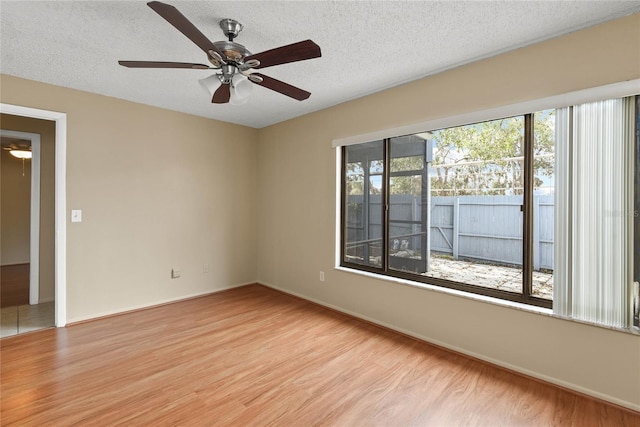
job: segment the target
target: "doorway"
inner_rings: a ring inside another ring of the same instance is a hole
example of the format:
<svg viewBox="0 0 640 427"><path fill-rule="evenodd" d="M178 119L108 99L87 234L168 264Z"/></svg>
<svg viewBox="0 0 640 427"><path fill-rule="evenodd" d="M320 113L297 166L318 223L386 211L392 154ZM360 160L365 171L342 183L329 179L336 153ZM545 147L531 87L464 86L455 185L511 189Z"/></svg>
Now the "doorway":
<svg viewBox="0 0 640 427"><path fill-rule="evenodd" d="M53 247L54 256L52 262L54 266L54 293L55 307L50 308L54 313L54 324L58 327L66 326L66 214L66 114L58 112L0 103L0 113L27 118L32 118L51 121L55 124L55 149L53 154L55 167L54 184L54 196ZM43 295L38 295L41 302ZM31 276L31 265L29 269Z"/></svg>
<svg viewBox="0 0 640 427"><path fill-rule="evenodd" d="M41 213L40 209L41 167L41 134L0 129L2 185L2 249L0 303L2 316L0 337L4 337L54 326L54 309L53 292L45 292L45 299L41 300L40 255L40 235ZM49 271L50 277L44 283L53 283L53 271ZM49 143L53 142L53 134L49 136Z"/></svg>

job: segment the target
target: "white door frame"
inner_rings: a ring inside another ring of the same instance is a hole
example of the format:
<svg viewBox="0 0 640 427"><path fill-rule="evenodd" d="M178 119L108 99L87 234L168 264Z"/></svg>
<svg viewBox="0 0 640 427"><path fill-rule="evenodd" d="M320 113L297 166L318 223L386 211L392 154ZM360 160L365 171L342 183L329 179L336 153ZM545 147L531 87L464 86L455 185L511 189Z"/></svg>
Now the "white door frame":
<svg viewBox="0 0 640 427"><path fill-rule="evenodd" d="M66 113L45 110L8 104L0 103L0 112L20 116L55 121L55 250L55 323L57 327L64 327L66 323L66 238L66 171L67 117Z"/></svg>
<svg viewBox="0 0 640 427"><path fill-rule="evenodd" d="M0 129L0 135L4 137L16 138L30 141L32 154L31 165L30 200L31 200L30 211L30 253L29 260L30 264L29 295L29 304L34 305L39 303L39 253L40 231L40 168L41 160L40 135L33 133L15 131Z"/></svg>

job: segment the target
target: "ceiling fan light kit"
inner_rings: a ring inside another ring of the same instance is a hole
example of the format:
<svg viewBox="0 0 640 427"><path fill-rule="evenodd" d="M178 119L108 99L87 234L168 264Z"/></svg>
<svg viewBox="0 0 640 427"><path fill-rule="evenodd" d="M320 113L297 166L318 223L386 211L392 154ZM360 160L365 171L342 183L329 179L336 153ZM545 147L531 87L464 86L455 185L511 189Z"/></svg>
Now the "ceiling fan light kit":
<svg viewBox="0 0 640 427"><path fill-rule="evenodd" d="M242 45L233 41L243 29L242 23L232 19L222 19L219 24L228 40L212 42L173 6L155 0L146 4L187 37L205 53L211 66L197 63L146 61L119 61L120 65L130 68L163 68L208 69L217 70L214 74L199 81L200 85L212 96L212 103L242 105L247 102L253 89L253 83L300 101L308 98L311 93L255 71L258 69L321 57L320 47L310 40L303 41L254 54Z"/></svg>
<svg viewBox="0 0 640 427"><path fill-rule="evenodd" d="M245 104L248 100L253 90L253 85L248 78L241 74L235 74L232 79L231 85L232 87L231 94L230 103L234 105L241 105Z"/></svg>
<svg viewBox="0 0 640 427"><path fill-rule="evenodd" d="M9 153L13 156L19 159L31 159L32 157L32 153L31 151L23 150L10 150Z"/></svg>
<svg viewBox="0 0 640 427"><path fill-rule="evenodd" d="M216 90L220 87L221 83L220 78L218 74L213 74L205 78L198 81L201 86L206 92L209 96L213 96Z"/></svg>
<svg viewBox="0 0 640 427"><path fill-rule="evenodd" d="M31 160L33 155L31 150L31 146L27 143L17 142L19 143L13 143L9 145L3 146L2 149L6 151L12 156L22 161L22 176L25 176L25 160Z"/></svg>
<svg viewBox="0 0 640 427"><path fill-rule="evenodd" d="M19 140L16 142L5 145L1 148L6 151L11 155L16 158L21 159L31 159L32 155L31 146L29 141Z"/></svg>

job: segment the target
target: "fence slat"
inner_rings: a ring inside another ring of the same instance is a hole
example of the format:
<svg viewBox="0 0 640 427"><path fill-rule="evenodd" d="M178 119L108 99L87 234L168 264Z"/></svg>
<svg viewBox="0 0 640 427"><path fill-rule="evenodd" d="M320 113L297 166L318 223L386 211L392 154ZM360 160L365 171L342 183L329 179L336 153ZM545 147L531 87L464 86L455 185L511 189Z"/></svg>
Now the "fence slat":
<svg viewBox="0 0 640 427"><path fill-rule="evenodd" d="M453 251L453 258L458 260L459 248L459 210L460 206L458 197L456 197L454 202L453 217L453 243L452 247Z"/></svg>

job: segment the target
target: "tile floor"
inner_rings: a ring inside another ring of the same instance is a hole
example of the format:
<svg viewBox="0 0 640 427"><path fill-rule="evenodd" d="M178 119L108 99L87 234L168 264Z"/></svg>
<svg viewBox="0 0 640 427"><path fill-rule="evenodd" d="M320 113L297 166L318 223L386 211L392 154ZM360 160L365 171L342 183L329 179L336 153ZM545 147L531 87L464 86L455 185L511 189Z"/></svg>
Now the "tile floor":
<svg viewBox="0 0 640 427"><path fill-rule="evenodd" d="M10 336L22 333L29 332L45 328L52 327L55 325L54 308L54 302L48 302L35 305L27 305L4 307L0 309L1 325L1 329L0 338L4 338Z"/></svg>

